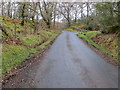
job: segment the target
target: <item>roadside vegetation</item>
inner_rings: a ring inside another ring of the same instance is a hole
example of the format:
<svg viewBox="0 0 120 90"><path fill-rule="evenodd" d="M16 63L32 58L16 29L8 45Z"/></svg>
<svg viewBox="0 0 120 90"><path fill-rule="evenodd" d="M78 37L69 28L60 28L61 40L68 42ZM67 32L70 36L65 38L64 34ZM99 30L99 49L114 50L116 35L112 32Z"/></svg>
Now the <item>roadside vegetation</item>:
<svg viewBox="0 0 120 90"><path fill-rule="evenodd" d="M118 40L117 37L116 37L112 35L104 35L100 33L102 32L98 31L91 31L87 32L81 32L78 34L78 38L79 37L83 39L93 46L98 49L104 53L109 55L113 57L114 58L113 63L115 63L117 65L119 61L118 60L118 55L120 57L118 54L118 42L117 44ZM113 37L115 38L112 38Z"/></svg>
<svg viewBox="0 0 120 90"><path fill-rule="evenodd" d="M1 24L5 32L5 34L3 31L3 45L2 50L3 48L2 55L2 73L0 74L3 74L9 71L18 66L24 61L32 54L37 52L38 51L42 49L52 41L56 38L59 33L58 31L52 30L40 30L36 32L34 32L34 29L31 24L32 23L26 22L26 26L21 26L20 23L18 23L16 22L20 22L20 20L18 19L12 19L8 17L4 17L4 19L3 21L1 16L2 23ZM14 23L16 23L16 25L14 27ZM15 27L18 27L16 29L15 31ZM15 20L17 21L14 21Z"/></svg>
<svg viewBox="0 0 120 90"><path fill-rule="evenodd" d="M120 57L119 52L119 45L120 27L119 22L120 24L120 2L109 2L95 3L91 3L87 2L85 3L81 3L80 7L81 15L80 13L81 17L82 18L74 20L71 25L71 26L66 29L68 31L76 32L77 31L79 32L78 37L82 38L83 39L104 53L105 53L113 57L114 60L112 62L117 64L118 65L120 61L119 62ZM86 7L86 14L83 13L83 12ZM78 12L77 10L76 14ZM84 6L85 4L85 8ZM92 4L92 8L91 6ZM93 10L95 11L92 11Z"/></svg>
<svg viewBox="0 0 120 90"><path fill-rule="evenodd" d="M54 40L55 37L56 39L57 33L52 32L48 32L51 34L46 34L46 36L49 35L47 36L52 35L49 37L43 37L43 36L41 37L41 35L34 35L34 37L29 35L30 36L26 37L28 36L24 37L26 39L21 39L21 43L22 42L20 45L16 44L18 45L11 44L13 45L4 43L3 46L3 51L2 55L3 53L2 60L3 60L2 65L3 65L2 68L2 73L4 73L11 70L12 69L21 64L21 62L22 62L28 58L28 56L31 56L29 55L37 52L37 51L42 49L46 47L45 46L49 44L52 40ZM36 37L39 38L41 39L36 40L38 39L35 40Z"/></svg>

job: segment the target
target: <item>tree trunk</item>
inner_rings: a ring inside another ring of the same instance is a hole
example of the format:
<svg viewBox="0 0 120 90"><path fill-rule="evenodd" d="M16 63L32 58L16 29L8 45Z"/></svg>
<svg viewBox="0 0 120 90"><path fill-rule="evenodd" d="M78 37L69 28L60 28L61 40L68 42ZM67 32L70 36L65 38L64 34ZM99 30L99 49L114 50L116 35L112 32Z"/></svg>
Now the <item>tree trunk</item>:
<svg viewBox="0 0 120 90"><path fill-rule="evenodd" d="M56 13L54 9L54 25L53 25L55 28L55 25Z"/></svg>
<svg viewBox="0 0 120 90"><path fill-rule="evenodd" d="M83 17L83 4L81 7L81 20Z"/></svg>
<svg viewBox="0 0 120 90"><path fill-rule="evenodd" d="M89 15L89 2L86 2L87 6L87 18Z"/></svg>
<svg viewBox="0 0 120 90"><path fill-rule="evenodd" d="M8 12L7 10L8 17L11 17L10 10L10 6L11 8L10 4L11 5L9 1L8 4Z"/></svg>
<svg viewBox="0 0 120 90"><path fill-rule="evenodd" d="M87 4L87 25L89 25L89 17L88 19L89 15L89 2L85 3Z"/></svg>
<svg viewBox="0 0 120 90"><path fill-rule="evenodd" d="M54 21L53 21L54 23L53 27L55 27L56 21L55 22L56 18L56 2L54 5Z"/></svg>
<svg viewBox="0 0 120 90"><path fill-rule="evenodd" d="M24 26L24 22L25 18L24 16L25 10L25 5L24 3L22 10L22 18L21 25Z"/></svg>
<svg viewBox="0 0 120 90"><path fill-rule="evenodd" d="M46 23L48 28L51 28L51 24L52 23L48 22Z"/></svg>
<svg viewBox="0 0 120 90"><path fill-rule="evenodd" d="M70 19L68 19L68 27L72 26L71 25Z"/></svg>
<svg viewBox="0 0 120 90"><path fill-rule="evenodd" d="M120 24L120 0L118 3L117 1L118 13L118 24Z"/></svg>
<svg viewBox="0 0 120 90"><path fill-rule="evenodd" d="M4 2L0 2L2 3L2 16L4 16Z"/></svg>

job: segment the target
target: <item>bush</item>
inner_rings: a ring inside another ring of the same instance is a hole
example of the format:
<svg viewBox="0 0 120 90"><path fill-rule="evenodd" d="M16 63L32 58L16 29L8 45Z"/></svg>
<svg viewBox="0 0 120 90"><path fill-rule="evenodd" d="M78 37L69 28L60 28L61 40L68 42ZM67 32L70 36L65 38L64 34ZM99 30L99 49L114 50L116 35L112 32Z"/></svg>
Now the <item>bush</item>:
<svg viewBox="0 0 120 90"><path fill-rule="evenodd" d="M102 33L106 34L111 33L119 33L120 29L120 26L116 25L114 26L108 27L108 29L106 30L102 30Z"/></svg>

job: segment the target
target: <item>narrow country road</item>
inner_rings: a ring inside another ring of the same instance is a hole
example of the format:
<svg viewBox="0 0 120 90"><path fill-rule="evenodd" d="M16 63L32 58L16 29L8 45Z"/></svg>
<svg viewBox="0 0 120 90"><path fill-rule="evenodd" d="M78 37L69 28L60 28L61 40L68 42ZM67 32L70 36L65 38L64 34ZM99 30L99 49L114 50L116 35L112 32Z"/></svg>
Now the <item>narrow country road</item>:
<svg viewBox="0 0 120 90"><path fill-rule="evenodd" d="M34 87L37 88L118 88L118 69L105 61L104 59L97 54L80 39L73 33L71 32L64 31L55 41L49 51L47 56L44 57L44 59L38 67L34 72L35 73L36 73L34 77ZM26 87L30 87L28 86L23 86Z"/></svg>
<svg viewBox="0 0 120 90"><path fill-rule="evenodd" d="M118 73L116 68L115 68L111 65L107 63L99 56L87 46L75 35L73 33L67 32L65 32L59 36L53 45L48 55L45 59L44 61L38 69L35 82L36 81L37 81L36 86L38 88L61 88L59 87L68 88L92 88L97 87L101 88L105 87L109 88L113 87L117 87Z"/></svg>

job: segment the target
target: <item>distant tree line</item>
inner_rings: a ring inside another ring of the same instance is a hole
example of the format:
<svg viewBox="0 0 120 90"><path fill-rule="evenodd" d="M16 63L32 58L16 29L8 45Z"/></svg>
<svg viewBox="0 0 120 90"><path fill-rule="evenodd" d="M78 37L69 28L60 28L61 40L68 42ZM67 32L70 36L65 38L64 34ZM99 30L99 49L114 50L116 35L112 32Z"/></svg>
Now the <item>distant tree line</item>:
<svg viewBox="0 0 120 90"><path fill-rule="evenodd" d="M85 25L86 27L86 29L93 30L101 30L107 33L111 32L113 33L118 32L118 30L120 27L119 25L120 21L120 1L118 2L98 2L100 3L92 2L46 2L43 0L44 1L36 2L1 2L0 4L1 8L1 16L7 16L11 18L14 18L21 19L21 25L24 26L25 22L29 21L30 20L32 21L33 25L35 31L39 29L37 27L38 25L40 20L43 20L47 27L48 28L54 27L56 24L56 22L63 22L69 27L73 24L78 24Z"/></svg>

